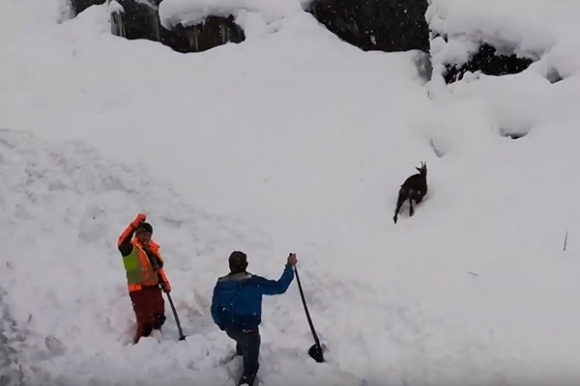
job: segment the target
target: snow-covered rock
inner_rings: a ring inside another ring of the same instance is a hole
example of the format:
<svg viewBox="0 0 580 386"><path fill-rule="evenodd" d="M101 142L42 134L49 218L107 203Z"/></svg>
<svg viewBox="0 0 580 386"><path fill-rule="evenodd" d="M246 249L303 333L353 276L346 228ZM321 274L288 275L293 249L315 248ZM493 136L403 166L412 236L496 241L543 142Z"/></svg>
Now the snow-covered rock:
<svg viewBox="0 0 580 386"><path fill-rule="evenodd" d="M563 77L568 77L580 69L580 35L578 31L578 20L580 16L580 2L573 0L554 1L550 0L495 0L491 1L467 0L429 0L430 4L426 16L430 28L437 36L432 43L431 52L435 77L443 76L448 66L461 66L467 64L474 55L481 53L480 48L484 43L494 47L498 54L531 59L538 62L532 67L547 76L550 71L556 71ZM505 59L499 59L496 66L505 65ZM486 55L492 60L497 59L492 56Z"/></svg>
<svg viewBox="0 0 580 386"><path fill-rule="evenodd" d="M113 0L114 1L110 1L108 5L109 11L110 13L114 13L119 12L121 13L125 11L124 10L123 6L119 3L117 1Z"/></svg>
<svg viewBox="0 0 580 386"><path fill-rule="evenodd" d="M264 0L163 0L159 6L159 15L161 23L165 28L170 29L174 26L180 24L186 27L191 25L200 24L207 16L216 16L227 17L231 15L237 18L242 12L253 12L258 13L268 22L272 22L281 19L290 13L303 11L301 0L278 0L274 1Z"/></svg>

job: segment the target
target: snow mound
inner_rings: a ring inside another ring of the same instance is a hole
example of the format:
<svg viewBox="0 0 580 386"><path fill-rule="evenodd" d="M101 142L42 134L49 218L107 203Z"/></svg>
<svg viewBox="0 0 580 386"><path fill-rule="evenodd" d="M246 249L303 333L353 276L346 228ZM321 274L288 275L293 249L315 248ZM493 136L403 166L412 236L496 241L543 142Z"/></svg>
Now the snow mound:
<svg viewBox="0 0 580 386"><path fill-rule="evenodd" d="M580 26L577 21L580 15L580 3L575 0L554 1L550 0L491 0L487 1L471 0L431 0L426 17L432 31L442 36L433 40L432 49L434 68L449 63L461 64L467 61L470 54L476 52L480 43L486 42L498 49L498 53L516 54L544 60L539 66L556 69L563 77L567 77L580 70Z"/></svg>
<svg viewBox="0 0 580 386"><path fill-rule="evenodd" d="M159 13L161 24L166 28L170 29L174 26L180 24L184 26L194 25L200 23L208 16L216 16L227 17L231 15L235 18L242 14L247 12L260 14L268 24L289 14L296 12L303 12L302 3L310 0L279 0L275 1L261 0L164 0L159 6Z"/></svg>

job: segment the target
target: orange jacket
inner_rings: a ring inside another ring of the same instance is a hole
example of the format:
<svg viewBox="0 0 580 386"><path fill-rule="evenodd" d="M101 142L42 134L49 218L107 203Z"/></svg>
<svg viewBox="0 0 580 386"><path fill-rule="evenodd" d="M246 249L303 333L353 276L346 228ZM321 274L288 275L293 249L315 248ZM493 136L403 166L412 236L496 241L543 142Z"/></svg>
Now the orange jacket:
<svg viewBox="0 0 580 386"><path fill-rule="evenodd" d="M129 225L123 232L118 240L118 248L122 255L127 277L128 288L129 292L141 290L145 286L158 286L160 282L164 282L168 289L171 289L169 281L163 267L164 263L163 259L159 251L160 246L151 239L148 244L148 251L144 248L134 236L135 228L133 225Z"/></svg>

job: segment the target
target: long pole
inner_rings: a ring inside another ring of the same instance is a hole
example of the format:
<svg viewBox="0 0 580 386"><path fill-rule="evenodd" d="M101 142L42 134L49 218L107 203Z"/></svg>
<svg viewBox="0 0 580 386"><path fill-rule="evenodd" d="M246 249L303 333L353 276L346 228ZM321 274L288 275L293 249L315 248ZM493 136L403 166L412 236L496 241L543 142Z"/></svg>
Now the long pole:
<svg viewBox="0 0 580 386"><path fill-rule="evenodd" d="M179 318L175 307L171 297L169 293L166 293L178 328L179 334L179 340L181 341L185 340L185 336L184 336ZM162 282L162 278L159 272L159 266L155 258L154 258L152 262L147 253L146 254L155 272L157 273L159 282L160 283ZM151 252L148 246L143 246L146 252Z"/></svg>
<svg viewBox="0 0 580 386"><path fill-rule="evenodd" d="M315 345L309 350L309 354L318 362L323 362L322 349L319 339L317 335L311 319L304 295L299 276L298 272L297 267L294 267L298 285L299 286L299 290L307 319L311 332L315 342Z"/></svg>

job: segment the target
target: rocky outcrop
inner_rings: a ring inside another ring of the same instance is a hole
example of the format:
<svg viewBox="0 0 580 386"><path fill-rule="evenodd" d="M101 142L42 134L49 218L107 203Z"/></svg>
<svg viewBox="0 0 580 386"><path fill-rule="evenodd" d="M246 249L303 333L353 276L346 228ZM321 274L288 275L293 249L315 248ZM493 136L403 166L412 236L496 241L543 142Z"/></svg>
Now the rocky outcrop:
<svg viewBox="0 0 580 386"><path fill-rule="evenodd" d="M425 17L428 5L428 0L313 0L308 9L320 23L343 40L360 48L365 51L380 50L378 51L392 52L418 50L429 53L429 29Z"/></svg>
<svg viewBox="0 0 580 386"><path fill-rule="evenodd" d="M428 4L427 0L313 0L306 9L322 24L341 39L366 51L376 50L388 52L419 50L429 53L429 31L425 17ZM116 18L121 25L114 27L118 35L131 39L147 39L160 42L169 46L179 52L200 52L228 42L238 43L245 39L244 32L234 21L232 16L227 17L211 15L195 25L177 23L164 28L160 23L158 10L161 0L116 0L125 9ZM70 0L75 16L92 5L104 4L106 0Z"/></svg>
<svg viewBox="0 0 580 386"><path fill-rule="evenodd" d="M157 12L157 7L161 0L114 0L120 5L122 9L112 8L112 19L113 23L112 30L113 34L124 37L130 40L141 39L146 39L156 41L161 41L162 37L162 33ZM70 0L72 9L75 16L82 12L91 6L105 4L106 0Z"/></svg>
<svg viewBox="0 0 580 386"><path fill-rule="evenodd" d="M519 73L528 68L533 62L532 58L520 57L515 54L506 55L498 54L497 49L489 44L485 43L480 46L478 51L470 58L468 62L460 65L454 64L446 64L445 69L444 78L447 84L460 80L466 72L474 72L479 71L486 75L498 76Z"/></svg>
<svg viewBox="0 0 580 386"><path fill-rule="evenodd" d="M503 53L499 54L496 46L464 36L453 36L454 41L448 42L446 36L439 36L439 32L431 33L425 16L429 5L428 0L312 0L305 9L330 31L346 42L356 46L365 51L376 51L393 52L415 50L423 52L417 57L416 64L423 80L429 81L432 69L448 84L462 79L466 72L480 72L484 74L498 76L518 73L526 69L533 62L532 58L518 56L505 47L500 47ZM200 8L198 2L193 2L182 9L180 2L156 0L117 0L124 10L113 16L113 33L128 39L147 39L160 42L181 53L200 52L231 42L238 43L245 40L244 31L226 11L212 3L222 16L208 15L216 11L205 7ZM459 45L463 45L464 52L472 52L467 61L466 56L453 62L454 55L441 54L441 62L434 47L453 46L451 52ZM71 0L76 14L94 4L101 4L106 0ZM170 16L164 15L163 23L160 22L159 9L165 7ZM561 78L556 72L550 75L550 82L558 82ZM193 13L197 16L191 19Z"/></svg>
<svg viewBox="0 0 580 386"><path fill-rule="evenodd" d="M162 41L161 32L157 10L158 0L147 2L142 1L138 2L134 0L116 0L123 7L124 11L122 15L123 28L125 32L125 38L130 40L141 39L145 39L155 41Z"/></svg>
<svg viewBox="0 0 580 386"><path fill-rule="evenodd" d="M163 43L169 46L174 50L181 53L196 52L200 52L228 43L238 43L245 40L245 35L241 27L236 24L232 16L226 17L209 16L201 23L185 27L179 24L172 29L170 33L167 33L167 40Z"/></svg>
<svg viewBox="0 0 580 386"><path fill-rule="evenodd" d="M245 40L245 35L241 27L236 24L232 16L226 17L208 16L201 22L194 25L186 26L179 24L169 29L164 28L160 22L158 10L161 0L116 0L123 9L112 9L112 33L130 40L139 39L145 39L159 42L170 47L175 51L183 53L204 51L229 42L238 43ZM93 5L104 4L105 0L71 0L73 10L76 15Z"/></svg>

